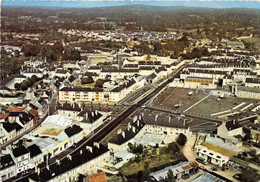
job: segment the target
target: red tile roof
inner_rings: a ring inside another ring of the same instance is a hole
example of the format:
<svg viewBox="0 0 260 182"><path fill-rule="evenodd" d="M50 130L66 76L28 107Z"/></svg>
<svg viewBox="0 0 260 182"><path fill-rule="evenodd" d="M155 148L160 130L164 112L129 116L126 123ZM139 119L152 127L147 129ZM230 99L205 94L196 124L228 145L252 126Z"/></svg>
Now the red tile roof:
<svg viewBox="0 0 260 182"><path fill-rule="evenodd" d="M87 175L87 177L89 181L90 182L106 182L107 181L107 177L105 172L103 172L99 173L90 175Z"/></svg>
<svg viewBox="0 0 260 182"><path fill-rule="evenodd" d="M0 115L0 119L4 119L8 117L9 115L9 113L3 113Z"/></svg>
<svg viewBox="0 0 260 182"><path fill-rule="evenodd" d="M193 168L189 165L184 165L186 166L182 166L183 171L184 170L187 170Z"/></svg>
<svg viewBox="0 0 260 182"><path fill-rule="evenodd" d="M18 108L9 107L5 110L9 111L14 112L23 112L24 108Z"/></svg>
<svg viewBox="0 0 260 182"><path fill-rule="evenodd" d="M31 108L28 112L35 117L38 113L38 111L36 111L36 110L32 108L32 110Z"/></svg>
<svg viewBox="0 0 260 182"><path fill-rule="evenodd" d="M191 167L196 167L200 165L195 161L191 163L190 164Z"/></svg>

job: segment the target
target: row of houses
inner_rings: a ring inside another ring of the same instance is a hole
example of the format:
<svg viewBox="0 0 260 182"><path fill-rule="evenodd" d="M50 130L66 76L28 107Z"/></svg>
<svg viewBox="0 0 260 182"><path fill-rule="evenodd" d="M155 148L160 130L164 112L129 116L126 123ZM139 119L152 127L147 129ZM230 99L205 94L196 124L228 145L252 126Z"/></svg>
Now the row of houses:
<svg viewBox="0 0 260 182"><path fill-rule="evenodd" d="M150 134L148 133L159 135L163 135L173 137L173 138L177 136L181 133L185 135L189 135L190 133L190 129L189 125L184 118L174 117L167 117L169 118L158 116L159 115L151 116L142 116L141 115L133 117L133 122L129 123L128 124L125 130L121 131L115 136L109 140L108 145L109 149L113 152L117 152L123 148L128 146L128 143L136 143L135 139L139 138L145 134L146 133Z"/></svg>

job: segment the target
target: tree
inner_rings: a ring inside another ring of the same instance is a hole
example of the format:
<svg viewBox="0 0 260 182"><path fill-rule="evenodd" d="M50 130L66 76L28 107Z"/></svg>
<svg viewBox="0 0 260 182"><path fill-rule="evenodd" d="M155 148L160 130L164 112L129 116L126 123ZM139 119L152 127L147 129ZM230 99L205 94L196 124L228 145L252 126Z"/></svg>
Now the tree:
<svg viewBox="0 0 260 182"><path fill-rule="evenodd" d="M21 90L25 91L26 90L27 90L28 87L26 83L24 82L21 83L21 88L20 86Z"/></svg>
<svg viewBox="0 0 260 182"><path fill-rule="evenodd" d="M85 77L81 79L81 84L89 84L94 82L94 81L92 77L93 76L88 76L90 77Z"/></svg>
<svg viewBox="0 0 260 182"><path fill-rule="evenodd" d="M31 79L34 84L38 79L39 78L35 75L32 75Z"/></svg>
<svg viewBox="0 0 260 182"><path fill-rule="evenodd" d="M142 181L146 181L151 182L150 171L149 163L147 161L144 166L144 170L142 174Z"/></svg>
<svg viewBox="0 0 260 182"><path fill-rule="evenodd" d="M20 90L21 88L21 84L19 83L15 83L14 87L16 90Z"/></svg>
<svg viewBox="0 0 260 182"><path fill-rule="evenodd" d="M175 178L172 170L170 168L167 173L167 175L165 179L166 182L175 182Z"/></svg>
<svg viewBox="0 0 260 182"><path fill-rule="evenodd" d="M243 138L242 140L245 141L249 141L253 138L252 137L251 133L247 133Z"/></svg>
<svg viewBox="0 0 260 182"><path fill-rule="evenodd" d="M259 180L259 176L255 171L248 168L244 169L243 169L241 173L241 177L242 181L247 182L258 182Z"/></svg>
<svg viewBox="0 0 260 182"><path fill-rule="evenodd" d="M103 88L104 81L102 80L104 79L98 79L95 84L95 87L99 88Z"/></svg>
<svg viewBox="0 0 260 182"><path fill-rule="evenodd" d="M181 135L180 133L177 139L177 143L182 146L184 146L187 141L187 139L186 135L185 135L181 133Z"/></svg>

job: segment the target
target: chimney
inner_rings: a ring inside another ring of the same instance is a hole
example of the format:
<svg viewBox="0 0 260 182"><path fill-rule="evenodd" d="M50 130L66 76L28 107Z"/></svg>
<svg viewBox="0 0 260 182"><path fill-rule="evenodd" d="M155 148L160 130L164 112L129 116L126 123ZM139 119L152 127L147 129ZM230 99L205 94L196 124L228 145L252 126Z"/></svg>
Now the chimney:
<svg viewBox="0 0 260 182"><path fill-rule="evenodd" d="M128 124L128 130L132 129L131 128L131 126L129 122Z"/></svg>
<svg viewBox="0 0 260 182"><path fill-rule="evenodd" d="M169 123L171 120L171 116L169 116L168 121Z"/></svg>
<svg viewBox="0 0 260 182"><path fill-rule="evenodd" d="M46 167L48 171L49 169L49 165L47 163Z"/></svg>
<svg viewBox="0 0 260 182"><path fill-rule="evenodd" d="M133 122L135 122L138 118L139 117L135 115L133 118Z"/></svg>
<svg viewBox="0 0 260 182"><path fill-rule="evenodd" d="M97 146L95 147L100 148L100 144L98 142L94 142L94 146Z"/></svg>
<svg viewBox="0 0 260 182"><path fill-rule="evenodd" d="M125 131L122 131L122 135L124 139L125 137Z"/></svg>
<svg viewBox="0 0 260 182"><path fill-rule="evenodd" d="M80 156L82 154L82 150L80 150Z"/></svg>
<svg viewBox="0 0 260 182"><path fill-rule="evenodd" d="M183 124L185 127L185 121L187 120L183 119Z"/></svg>
<svg viewBox="0 0 260 182"><path fill-rule="evenodd" d="M93 152L93 148L90 146L86 146L86 149L90 151L92 153Z"/></svg>
<svg viewBox="0 0 260 182"><path fill-rule="evenodd" d="M142 118L144 115L143 111L141 114Z"/></svg>
<svg viewBox="0 0 260 182"><path fill-rule="evenodd" d="M158 115L159 114L155 115L155 121L157 121Z"/></svg>
<svg viewBox="0 0 260 182"><path fill-rule="evenodd" d="M138 119L137 121L137 125L139 128L140 123Z"/></svg>
<svg viewBox="0 0 260 182"><path fill-rule="evenodd" d="M96 111L98 110L95 110L95 114L96 116L98 112Z"/></svg>
<svg viewBox="0 0 260 182"><path fill-rule="evenodd" d="M72 156L69 154L68 153L67 158L70 160L72 160Z"/></svg>
<svg viewBox="0 0 260 182"><path fill-rule="evenodd" d="M59 166L60 164L60 160L56 159L56 162Z"/></svg>
<svg viewBox="0 0 260 182"><path fill-rule="evenodd" d="M133 125L133 131L135 134L136 130L136 129Z"/></svg>
<svg viewBox="0 0 260 182"><path fill-rule="evenodd" d="M92 115L94 118L94 111L92 111Z"/></svg>

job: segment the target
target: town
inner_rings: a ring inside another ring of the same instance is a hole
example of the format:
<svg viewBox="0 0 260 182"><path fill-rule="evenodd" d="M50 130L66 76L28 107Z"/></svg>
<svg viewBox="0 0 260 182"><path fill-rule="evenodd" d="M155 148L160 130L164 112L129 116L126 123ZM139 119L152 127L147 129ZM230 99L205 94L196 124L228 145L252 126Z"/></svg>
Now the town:
<svg viewBox="0 0 260 182"><path fill-rule="evenodd" d="M154 15L148 13L145 6L133 6L120 7L116 15L110 6L100 14L95 11L99 8L81 9L45 8L27 7L20 9L15 6L3 6L1 14L1 69L0 92L0 144L1 148L0 181L12 182L29 181L87 181L112 182L139 181L158 182L189 181L193 182L210 181L235 181L256 182L260 180L260 43L259 23L260 9L253 9L252 15L249 10L243 9L248 15L247 25L243 20L229 19L224 33L218 26L212 25L191 24L182 25L176 14L176 27L168 27L167 23L158 27L152 22L146 22L133 17L146 12L148 17ZM183 21L190 17L199 22L198 17L203 17L203 11L208 12L202 9L201 14L191 8L197 15L192 15L185 11ZM118 18L122 12L129 12L124 21ZM163 10L151 7L151 11L160 14ZM234 16L240 16L240 11L234 11ZM229 10L221 15L215 15L226 17ZM220 10L216 9L214 13L218 14ZM215 24L220 23L214 18Z"/></svg>

